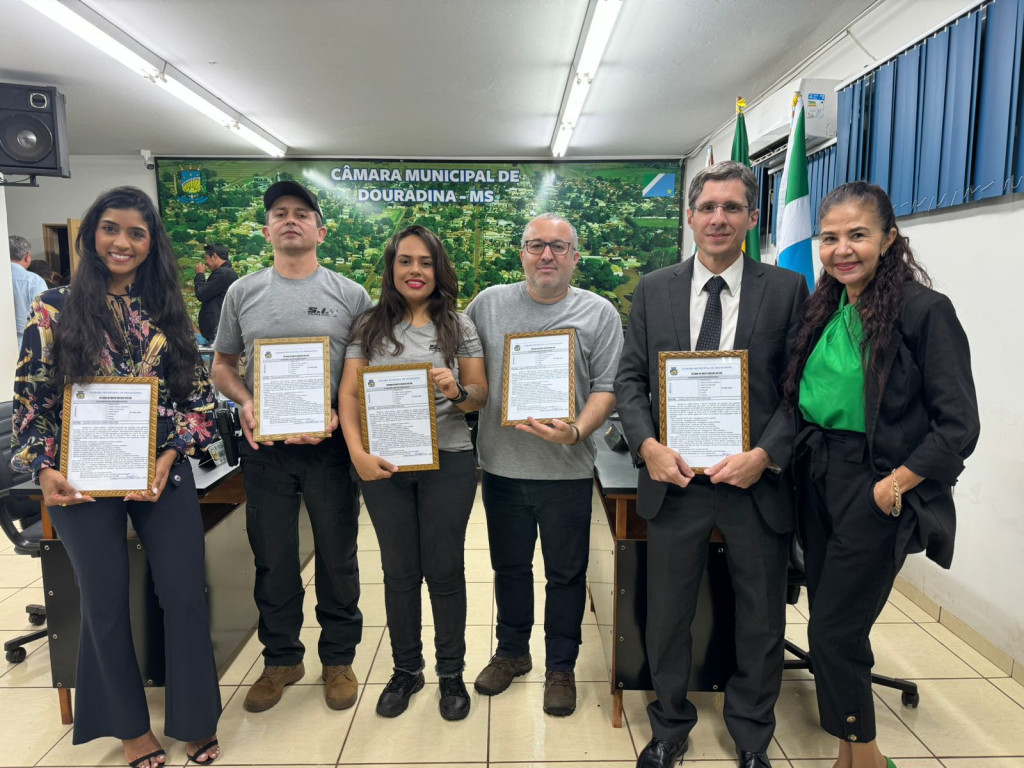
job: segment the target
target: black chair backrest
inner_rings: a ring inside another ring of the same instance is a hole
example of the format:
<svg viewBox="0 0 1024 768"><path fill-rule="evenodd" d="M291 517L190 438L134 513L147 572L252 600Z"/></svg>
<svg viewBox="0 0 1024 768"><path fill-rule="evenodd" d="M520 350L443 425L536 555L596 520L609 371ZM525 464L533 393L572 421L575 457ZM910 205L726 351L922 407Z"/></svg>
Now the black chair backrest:
<svg viewBox="0 0 1024 768"><path fill-rule="evenodd" d="M10 466L12 450L11 444L13 403L8 400L0 402L0 489L4 490L30 479L31 475L27 473L13 473ZM14 499L7 498L7 503L11 517L16 520L38 514L39 510L39 503L28 500Z"/></svg>

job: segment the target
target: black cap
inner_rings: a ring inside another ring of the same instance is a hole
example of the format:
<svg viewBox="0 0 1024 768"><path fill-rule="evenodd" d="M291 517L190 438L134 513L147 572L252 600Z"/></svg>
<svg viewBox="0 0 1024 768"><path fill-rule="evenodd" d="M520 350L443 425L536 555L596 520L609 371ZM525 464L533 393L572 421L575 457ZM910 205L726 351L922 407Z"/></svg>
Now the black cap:
<svg viewBox="0 0 1024 768"><path fill-rule="evenodd" d="M320 217L321 221L325 220L322 211L314 194L297 182L291 181L280 181L271 185L266 191L263 196L265 211L269 212L274 203L282 196L295 196L307 202L310 206Z"/></svg>

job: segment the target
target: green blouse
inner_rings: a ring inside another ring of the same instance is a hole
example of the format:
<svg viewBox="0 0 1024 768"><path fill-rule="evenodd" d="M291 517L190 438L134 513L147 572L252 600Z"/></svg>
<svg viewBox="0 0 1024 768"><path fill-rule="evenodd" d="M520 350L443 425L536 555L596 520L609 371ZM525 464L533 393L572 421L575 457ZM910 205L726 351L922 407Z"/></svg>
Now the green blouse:
<svg viewBox="0 0 1024 768"><path fill-rule="evenodd" d="M828 323L807 361L800 381L799 406L804 419L825 428L865 433L864 361L861 352L864 333L860 317L855 305L850 305L844 289L838 310Z"/></svg>

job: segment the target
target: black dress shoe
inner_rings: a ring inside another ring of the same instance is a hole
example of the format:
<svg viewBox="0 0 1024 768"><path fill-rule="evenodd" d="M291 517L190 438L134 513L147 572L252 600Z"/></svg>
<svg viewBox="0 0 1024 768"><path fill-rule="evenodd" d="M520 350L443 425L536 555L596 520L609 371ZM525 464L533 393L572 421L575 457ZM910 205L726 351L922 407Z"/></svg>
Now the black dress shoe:
<svg viewBox="0 0 1024 768"><path fill-rule="evenodd" d="M740 751L739 768L771 768L771 764L766 754L761 752Z"/></svg>
<svg viewBox="0 0 1024 768"><path fill-rule="evenodd" d="M396 671L387 684L378 700L376 711L378 715L389 718L396 717L401 714L407 709L410 697L424 687L424 677L422 673L414 675L404 671Z"/></svg>
<svg viewBox="0 0 1024 768"><path fill-rule="evenodd" d="M671 768L676 762L681 762L684 754L688 748L688 739L681 742L670 742L653 737L641 752L636 764L636 768Z"/></svg>

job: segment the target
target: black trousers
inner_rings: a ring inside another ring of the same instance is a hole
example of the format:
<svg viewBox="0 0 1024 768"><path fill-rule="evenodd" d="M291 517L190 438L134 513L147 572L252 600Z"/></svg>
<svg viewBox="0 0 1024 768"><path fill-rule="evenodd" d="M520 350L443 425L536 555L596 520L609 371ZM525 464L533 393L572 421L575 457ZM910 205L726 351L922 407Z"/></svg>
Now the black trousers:
<svg viewBox="0 0 1024 768"><path fill-rule="evenodd" d="M359 484L380 545L385 587L385 606L395 669L415 674L423 669L421 584L426 580L434 619L436 668L438 676L451 676L463 673L466 648L465 634L467 606L464 558L466 530L476 491L476 471L473 450L457 452L439 451L439 470L396 473L392 478Z"/></svg>
<svg viewBox="0 0 1024 768"><path fill-rule="evenodd" d="M717 525L725 540L727 564L735 593L735 641L737 670L725 687L724 719L738 749L757 752L766 751L775 729L774 706L780 692L783 668L786 592L790 535L776 533L765 524L749 491L723 484L714 485L699 476L685 490L671 485L656 517L648 521L648 583L646 644L656 698L647 708L654 737L670 741L683 741L698 721L696 709L687 697L692 661L692 625L705 568L712 526Z"/></svg>
<svg viewBox="0 0 1024 768"><path fill-rule="evenodd" d="M357 605L360 592L357 558L358 512L358 488L350 473L350 461L339 431L318 445L287 445L279 443L253 451L247 446L242 447L244 480L247 497L247 528L256 568L254 596L259 612L258 636L264 648L265 665L289 666L301 663L305 649L299 638L304 593L299 558L298 517L302 500L312 523L315 552L316 617L322 629L317 650L323 665L350 665L362 633L362 615Z"/></svg>
<svg viewBox="0 0 1024 768"><path fill-rule="evenodd" d="M522 480L503 477L483 472L482 495L486 513L491 561L495 574L495 595L497 607L497 655L517 658L529 652L529 641L534 622L533 556L539 529L546 578L544 626L547 670L568 671L574 670L581 642L581 627L586 598L586 573L588 564L593 485L590 479L558 480Z"/></svg>
<svg viewBox="0 0 1024 768"><path fill-rule="evenodd" d="M204 532L190 463L183 462L173 466L170 478L158 502L126 502L118 498L99 498L95 503L49 508L49 513L70 557L81 594L82 618L76 689L76 712L73 741L76 745L99 737L136 738L150 730L149 713L131 634L129 607L129 569L126 518L130 517L147 556L157 596L164 613L166 679L165 735L183 741L199 741L216 733L221 706L206 604L204 566Z"/></svg>
<svg viewBox="0 0 1024 768"><path fill-rule="evenodd" d="M814 662L814 673L820 719L823 729L838 738L856 742L869 742L876 738L875 716L870 676L874 660L869 639L870 630L884 606L904 557L894 553L896 534L900 519L885 514L874 503L873 486L879 480L868 463L865 436L861 433L823 430L812 442L813 448L803 454L797 465L800 482L800 521L803 538L810 616L808 628L809 650Z"/></svg>

